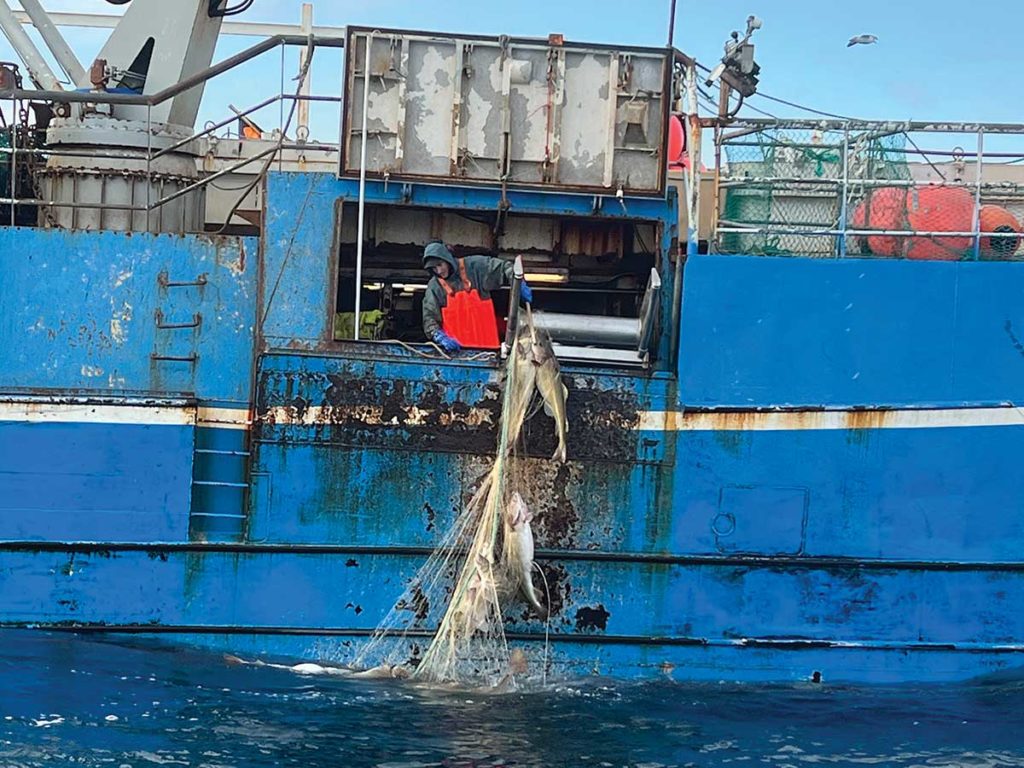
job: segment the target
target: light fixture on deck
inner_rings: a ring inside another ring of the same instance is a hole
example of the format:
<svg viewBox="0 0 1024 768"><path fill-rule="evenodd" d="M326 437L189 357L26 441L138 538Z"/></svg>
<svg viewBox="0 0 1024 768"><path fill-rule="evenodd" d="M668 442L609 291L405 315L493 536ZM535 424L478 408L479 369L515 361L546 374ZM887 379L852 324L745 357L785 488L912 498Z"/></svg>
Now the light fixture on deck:
<svg viewBox="0 0 1024 768"><path fill-rule="evenodd" d="M537 283L556 284L563 284L569 281L568 271L564 269L552 269L543 271L527 272L524 276L525 281L529 284Z"/></svg>

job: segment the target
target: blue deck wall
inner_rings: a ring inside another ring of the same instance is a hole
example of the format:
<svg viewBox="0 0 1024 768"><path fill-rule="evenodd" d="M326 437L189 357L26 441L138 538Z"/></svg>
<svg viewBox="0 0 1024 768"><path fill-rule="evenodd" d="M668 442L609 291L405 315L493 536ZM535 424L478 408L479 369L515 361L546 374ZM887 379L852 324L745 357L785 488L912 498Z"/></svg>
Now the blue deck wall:
<svg viewBox="0 0 1024 768"><path fill-rule="evenodd" d="M224 445L195 424L196 407L208 405L248 411L254 363L258 242L251 239L7 228L0 227L0 248L5 268L0 287L0 397L65 411L62 423L7 422L0 431L0 540L179 541L188 540L195 443ZM163 408L193 414L181 423L149 423L147 415ZM235 449L245 448L236 429L227 441ZM128 424L118 410L126 405L133 409ZM194 362L164 358L196 356Z"/></svg>
<svg viewBox="0 0 1024 768"><path fill-rule="evenodd" d="M1023 395L1024 266L1017 264L955 264L704 256L686 263L679 378L567 369L572 417L592 420L570 432L570 465L558 468L540 451L530 461L541 483L536 532L543 562L562 601L553 623L552 658L566 670L645 674L675 664L681 677L788 681L822 670L826 680L956 679L1024 667L1024 523L1021 425L896 428L881 422L857 428L735 428L722 413L721 429L643 429L621 413L707 409L975 406L1017 402ZM34 392L178 397L247 406L255 327L263 315L268 345L255 376L259 414L290 408L294 421L257 425L248 536L237 548L187 544L184 489L192 476L192 432L174 427L21 425L0 430L0 452L14 470L1 478L0 538L144 542L140 546L39 548L24 543L1 548L0 579L19 588L0 591L3 623L80 622L138 630L160 627L174 636L231 650L344 659L394 602L428 547L437 539L488 464L467 431L463 446L404 420L373 422L357 406L408 403L463 415L462 405L485 403L498 380L488 364L427 362L396 350L328 344L335 203L354 183L310 174L274 175L271 179L259 317L255 267L229 240L0 230L1 253L17 253L18 267L1 287L0 342L14 353L0 369L0 391L28 395ZM152 325L160 307L170 321L199 312L218 321L218 336L197 338L195 374L154 372L150 352L182 350L176 337L161 343ZM489 208L497 204L496 191L415 187L411 204ZM302 424L306 408L330 405L339 385L365 388L332 423ZM513 612L509 627L540 652L544 627L525 612ZM160 293L160 272L174 279L209 275L207 287ZM552 212L588 213L594 202L583 195L551 198ZM374 200L399 203L403 185L369 185ZM666 215L664 201L629 201L653 217ZM585 407L605 396L621 394L621 409ZM518 192L512 204L536 211L544 201ZM84 268L81 305L64 298ZM112 326L129 339L119 347ZM606 613L600 627L585 619Z"/></svg>
<svg viewBox="0 0 1024 768"><path fill-rule="evenodd" d="M690 407L859 406L914 407L1024 403L1024 267L1014 262L922 262L876 259L822 260L776 257L699 256L689 259L685 271L679 371L681 402Z"/></svg>
<svg viewBox="0 0 1024 768"><path fill-rule="evenodd" d="M250 239L31 229L0 227L0 254L4 254L5 274L0 286L0 349L6 350L0 372L0 391L33 393L42 390L112 394L187 395L209 402L248 403L252 372L258 242ZM189 323L198 312L202 319L198 328L158 330L156 312L161 311L164 324ZM185 356L198 354L196 364L154 360L152 355ZM206 285L174 286L168 283L204 281Z"/></svg>

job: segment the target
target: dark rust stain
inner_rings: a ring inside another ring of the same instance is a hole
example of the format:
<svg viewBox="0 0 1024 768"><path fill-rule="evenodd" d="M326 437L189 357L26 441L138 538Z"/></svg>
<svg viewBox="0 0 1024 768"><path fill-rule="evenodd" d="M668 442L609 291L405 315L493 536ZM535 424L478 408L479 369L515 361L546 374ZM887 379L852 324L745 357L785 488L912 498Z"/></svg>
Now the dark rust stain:
<svg viewBox="0 0 1024 768"><path fill-rule="evenodd" d="M550 616L554 619L562 615L567 605L571 603L572 588L568 573L563 565L550 563L541 563L540 567L544 578L535 580L542 603L548 607ZM526 613L529 617L533 617L533 609L528 609ZM568 624L564 617L562 622Z"/></svg>
<svg viewBox="0 0 1024 768"><path fill-rule="evenodd" d="M309 401L300 396L296 396L286 403L286 404L290 410L292 418L301 421L305 416L311 404Z"/></svg>
<svg viewBox="0 0 1024 768"><path fill-rule="evenodd" d="M359 565L358 560L351 558L346 560L345 567L358 567Z"/></svg>
<svg viewBox="0 0 1024 768"><path fill-rule="evenodd" d="M1024 343L1022 343L1014 331L1012 322L1007 319L1004 325L1004 330L1010 340L1011 344L1018 353L1024 358Z"/></svg>
<svg viewBox="0 0 1024 768"><path fill-rule="evenodd" d="M434 530L436 518L436 512L430 504L424 501L424 509L427 519L426 531L429 532Z"/></svg>
<svg viewBox="0 0 1024 768"><path fill-rule="evenodd" d="M592 607L586 606L577 609L575 616L576 624L576 630L580 632L593 631L605 631L610 614L604 607L602 603Z"/></svg>
<svg viewBox="0 0 1024 768"><path fill-rule="evenodd" d="M570 479L570 466L562 463L552 477L549 485L543 491L545 497L550 500L552 506L547 509L538 524L538 538L541 546L571 548L575 547L580 523L580 516L569 495Z"/></svg>
<svg viewBox="0 0 1024 768"><path fill-rule="evenodd" d="M413 612L417 624L424 621L428 617L430 605L429 600L419 584L415 584L410 588L411 599L407 601L403 596L396 604L396 608L400 610L408 610Z"/></svg>
<svg viewBox="0 0 1024 768"><path fill-rule="evenodd" d="M568 392L566 406L568 425L568 455L570 460L633 461L636 457L640 432L636 428L639 423L641 406L635 393L622 389L601 389L596 378L577 375L562 375ZM536 413L522 426L528 455L544 457L551 457L558 446L554 420L539 408Z"/></svg>
<svg viewBox="0 0 1024 768"><path fill-rule="evenodd" d="M262 373L259 387L257 439L292 442L311 440L356 447L377 447L392 450L436 450L478 455L494 455L501 407L501 388L492 372L485 374L492 378L474 383L444 381L444 371L402 371L400 366L368 365L361 361L341 365L333 372ZM570 459L635 462L640 433L637 429L642 397L623 387L617 387L595 377L566 375ZM555 422L540 409L523 425L527 455L549 458L556 448ZM297 436L287 424L275 424L275 409L284 408L291 421L301 421L310 407L319 405L319 422L312 425L313 430Z"/></svg>
<svg viewBox="0 0 1024 768"><path fill-rule="evenodd" d="M363 610L361 605L354 604L350 602L346 604L346 609L351 608L354 612L358 616Z"/></svg>

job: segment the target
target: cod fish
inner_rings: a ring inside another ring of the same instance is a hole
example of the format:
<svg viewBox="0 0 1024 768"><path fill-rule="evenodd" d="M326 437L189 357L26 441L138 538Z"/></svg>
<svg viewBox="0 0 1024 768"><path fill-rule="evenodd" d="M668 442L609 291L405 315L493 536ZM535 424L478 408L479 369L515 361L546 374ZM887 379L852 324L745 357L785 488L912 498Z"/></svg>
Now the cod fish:
<svg viewBox="0 0 1024 768"><path fill-rule="evenodd" d="M405 678L409 676L408 670L401 666L385 664L365 670L355 670L344 667L326 666L310 662L306 662L290 665L265 662L259 659L249 661L230 654L224 654L224 660L230 664L256 666L290 671L302 675L326 675L353 678L371 679L394 678Z"/></svg>
<svg viewBox="0 0 1024 768"><path fill-rule="evenodd" d="M548 611L541 603L534 588L532 577L534 543L531 526L532 514L519 493L515 492L510 500L507 510L509 526L515 542L514 551L516 555L515 565L515 574L518 578L520 588L528 601L542 619L547 619Z"/></svg>
<svg viewBox="0 0 1024 768"><path fill-rule="evenodd" d="M555 420L558 446L552 458L564 463L567 459L567 438L568 426L566 406L568 391L561 379L559 364L553 350L549 334L541 329L533 329L532 357L535 367L535 385L543 400L545 412Z"/></svg>

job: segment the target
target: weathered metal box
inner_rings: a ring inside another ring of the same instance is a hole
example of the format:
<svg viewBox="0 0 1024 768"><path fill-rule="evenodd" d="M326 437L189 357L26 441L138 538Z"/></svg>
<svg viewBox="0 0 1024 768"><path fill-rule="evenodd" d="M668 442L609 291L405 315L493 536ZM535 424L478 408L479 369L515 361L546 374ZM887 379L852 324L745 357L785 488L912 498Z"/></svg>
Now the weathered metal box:
<svg viewBox="0 0 1024 768"><path fill-rule="evenodd" d="M441 182L486 184L629 195L663 195L666 181L665 149L671 82L671 60L668 49L608 47L564 42L555 37L544 40L348 28L340 176L358 175L361 163L365 105L366 170L369 177Z"/></svg>

